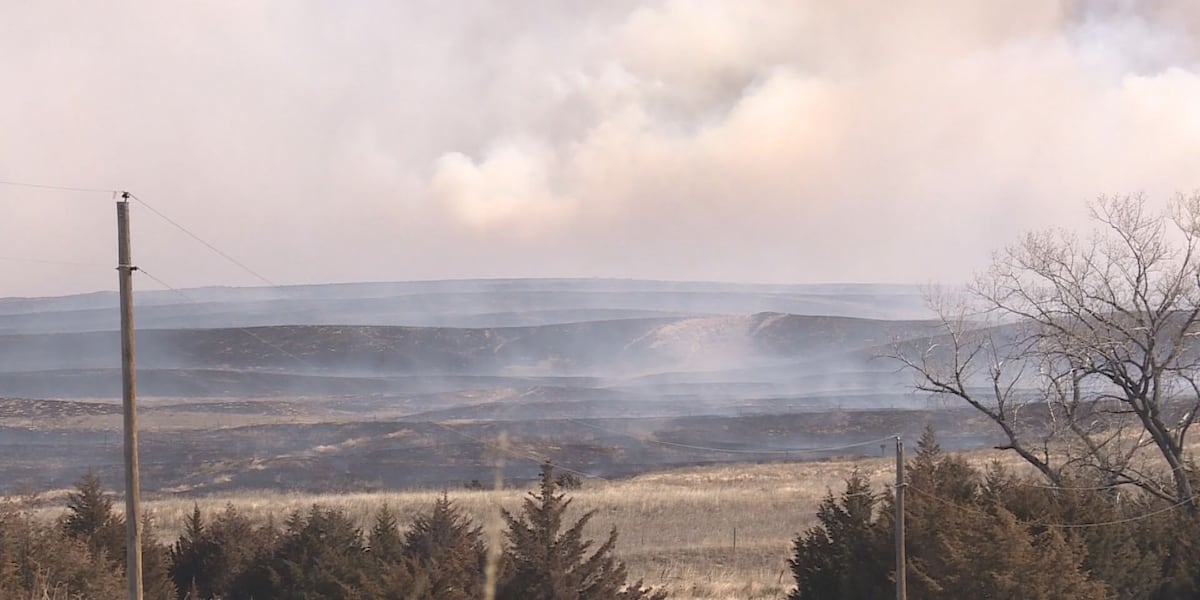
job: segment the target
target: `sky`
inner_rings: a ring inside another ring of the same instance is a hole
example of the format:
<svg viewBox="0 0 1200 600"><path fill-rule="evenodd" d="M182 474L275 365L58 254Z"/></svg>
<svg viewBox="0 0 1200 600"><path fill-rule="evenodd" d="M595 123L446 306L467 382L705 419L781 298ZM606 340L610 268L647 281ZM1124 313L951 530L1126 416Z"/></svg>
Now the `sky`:
<svg viewBox="0 0 1200 600"><path fill-rule="evenodd" d="M1200 4L1189 0L892 0L659 0L483 0L3 2L0 17L0 180L130 192L271 282L279 284L490 277L602 277L778 283L843 282L959 283L986 266L990 254L1031 229L1084 227L1089 199L1142 192L1153 204L1200 189ZM0 186L0 296L52 295L116 288L113 194ZM137 203L132 216L134 263L174 287L262 283Z"/></svg>

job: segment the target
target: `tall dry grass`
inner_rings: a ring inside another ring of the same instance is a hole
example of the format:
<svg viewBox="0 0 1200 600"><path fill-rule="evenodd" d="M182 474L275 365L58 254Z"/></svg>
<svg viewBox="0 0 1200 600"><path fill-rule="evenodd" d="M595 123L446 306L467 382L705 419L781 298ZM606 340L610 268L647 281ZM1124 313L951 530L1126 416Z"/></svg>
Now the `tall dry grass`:
<svg viewBox="0 0 1200 600"><path fill-rule="evenodd" d="M814 524L816 508L828 492L838 493L853 470L858 469L881 493L894 479L894 457L763 464L735 464L664 471L616 481L587 479L581 489L569 490L574 517L586 511L596 511L585 534L599 540L614 526L620 531L617 555L627 563L631 579L667 589L675 600L782 599L793 584L785 565L795 536ZM164 496L145 500L142 507L155 521L155 534L168 543L177 538L194 503L210 514L229 504L256 522L281 521L288 513L318 504L342 510L367 529L377 509L386 502L402 524L427 509L444 492L481 526L496 522L501 508L516 512L529 489L471 490L437 490L323 494L291 493L271 490L242 492L196 498ZM40 495L38 512L48 520L62 513L61 492ZM1017 461L995 452L974 452L966 455L971 462L979 464L999 458L1012 465Z"/></svg>
<svg viewBox="0 0 1200 600"><path fill-rule="evenodd" d="M782 598L792 581L785 571L792 538L814 523L815 509L828 490L837 492L855 467L876 482L880 490L892 479L894 464L891 459L863 459L802 463L743 464L673 470L618 481L586 480L582 488L569 491L574 515L596 511L585 533L594 539L602 538L612 526L620 531L617 553L627 564L632 579L669 590L673 599ZM342 510L367 528L376 510L386 502L402 523L430 507L442 490L367 493L307 494L264 491L198 498L158 498L144 503L164 540L174 540L195 502L205 511L218 511L228 504L257 522L280 521L288 513L317 503ZM517 511L528 489L475 491L454 489L443 492L482 525L495 520L500 508Z"/></svg>

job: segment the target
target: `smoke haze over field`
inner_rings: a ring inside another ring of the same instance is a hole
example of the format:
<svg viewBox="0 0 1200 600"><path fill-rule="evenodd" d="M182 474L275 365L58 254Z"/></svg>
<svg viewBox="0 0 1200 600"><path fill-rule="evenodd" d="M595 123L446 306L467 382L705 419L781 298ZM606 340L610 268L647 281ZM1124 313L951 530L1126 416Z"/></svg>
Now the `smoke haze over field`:
<svg viewBox="0 0 1200 600"><path fill-rule="evenodd" d="M963 280L1021 230L1080 223L1085 201L1100 194L1144 191L1155 200L1200 188L1200 5L1187 0L803 2L777 0L410 2L10 3L0 10L0 132L0 179L129 189L278 283L524 276L590 276L779 282ZM0 256L108 263L115 254L109 197L0 186ZM257 283L143 210L134 213L136 262L177 286ZM0 261L1 296L63 293L113 287L116 279L109 267L65 267Z"/></svg>

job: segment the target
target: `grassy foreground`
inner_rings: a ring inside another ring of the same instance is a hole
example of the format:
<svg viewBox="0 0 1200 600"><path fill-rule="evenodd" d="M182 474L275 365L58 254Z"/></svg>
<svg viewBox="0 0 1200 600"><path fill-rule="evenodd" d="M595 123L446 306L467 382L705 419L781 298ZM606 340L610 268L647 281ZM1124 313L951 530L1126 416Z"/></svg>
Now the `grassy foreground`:
<svg viewBox="0 0 1200 600"><path fill-rule="evenodd" d="M793 583L785 571L792 538L815 522L815 510L828 489L837 490L855 467L875 481L880 490L893 476L894 461L888 459L850 459L818 462L728 465L658 472L620 481L586 480L582 488L570 491L574 513L596 510L587 534L596 540L615 525L620 533L617 555L627 563L632 579L668 589L675 599L723 599L782 598ZM153 515L157 532L165 540L174 540L194 501L207 511L215 511L230 502L242 513L261 523L274 516L277 522L290 511L317 503L343 510L368 528L375 509L386 502L402 523L430 507L441 490L368 493L294 494L267 491L189 499L152 499L143 503L146 511ZM527 490L474 491L454 489L446 493L494 537L499 527L499 508L516 509Z"/></svg>
<svg viewBox="0 0 1200 600"><path fill-rule="evenodd" d="M616 555L626 562L632 580L667 589L674 600L781 599L793 585L786 563L794 537L816 523L815 510L828 491L840 492L854 468L869 479L878 493L891 485L894 477L894 457L755 464L730 464L663 471L620 480L585 479L582 488L568 491L575 517L585 511L596 511L585 534L600 540L615 525L620 533ZM210 515L229 504L257 523L282 522L288 513L318 504L341 510L368 529L375 511L386 502L402 525L421 512L427 512L442 490L421 490L361 493L309 494L264 490L192 498L163 496L143 499L143 509L154 521L154 534L167 544L178 538L185 518L196 504ZM509 488L498 490L451 489L444 492L483 528L490 544L498 541L502 527L500 508L516 511L529 488ZM53 519L63 513L62 490L24 499L42 518ZM974 451L963 456L976 465L993 460L1016 466L1015 457L994 451Z"/></svg>

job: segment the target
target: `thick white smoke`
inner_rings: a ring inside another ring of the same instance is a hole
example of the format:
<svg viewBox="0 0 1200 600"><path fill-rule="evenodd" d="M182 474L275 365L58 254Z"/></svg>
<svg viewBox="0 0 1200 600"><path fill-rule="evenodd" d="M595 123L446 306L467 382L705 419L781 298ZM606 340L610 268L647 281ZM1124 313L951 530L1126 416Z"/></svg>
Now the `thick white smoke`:
<svg viewBox="0 0 1200 600"><path fill-rule="evenodd" d="M61 9L42 3L6 8L0 27L0 71L12 92L0 96L0 179L101 183L138 190L233 254L282 281L530 275L618 276L775 281L960 281L1021 230L1082 221L1084 201L1099 194L1143 191L1155 198L1200 188L1200 6L1188 0L803 2L783 0L667 0L656 2L429 2L404 3L172 5L151 2ZM109 207L78 209L67 198L17 203L11 190L0 190L6 213L1 254L52 254L61 259L108 251ZM179 284L252 283L143 216L141 246ZM12 294L111 286L111 274L62 276L1 264Z"/></svg>

